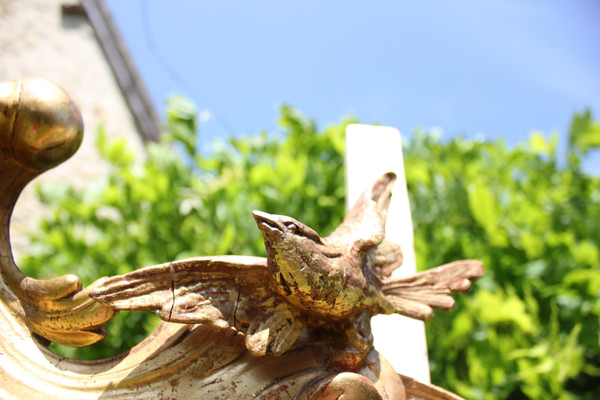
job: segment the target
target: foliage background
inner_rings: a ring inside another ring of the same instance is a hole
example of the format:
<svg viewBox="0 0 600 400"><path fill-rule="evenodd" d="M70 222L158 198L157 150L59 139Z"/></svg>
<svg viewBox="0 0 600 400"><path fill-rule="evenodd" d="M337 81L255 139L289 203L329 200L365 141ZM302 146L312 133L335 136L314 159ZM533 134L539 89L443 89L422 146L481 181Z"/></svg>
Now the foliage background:
<svg viewBox="0 0 600 400"><path fill-rule="evenodd" d="M469 399L600 399L600 178L582 173L580 163L589 152L600 146L600 126L587 110L573 117L567 149L559 154L557 147L558 136L533 133L528 141L510 149L501 141L475 141L459 137L444 141L430 133L416 130L403 149L414 223L417 258L421 270L460 258L482 258L487 273L467 296L459 297L454 312L439 312L427 326L432 381ZM219 254L265 255L262 238L249 211L255 209L294 216L325 235L332 231L344 216L344 130L348 120L322 130L288 106L280 109L281 134L263 133L229 141L208 155L198 153L196 109L182 96L169 99L166 133L161 143L149 143L145 162L137 164L125 141L109 142L100 131L97 145L114 170L103 183L79 192L70 187L48 186L39 188L40 198L56 212L41 225L42 234L36 233L31 254L19 261L26 273L41 279L64 273L75 273L87 284L104 275L121 274L140 267L191 256ZM118 354L143 339L159 322L152 313L122 313L106 326L110 336L102 343L79 350L52 345L55 352L69 356L94 359Z"/></svg>

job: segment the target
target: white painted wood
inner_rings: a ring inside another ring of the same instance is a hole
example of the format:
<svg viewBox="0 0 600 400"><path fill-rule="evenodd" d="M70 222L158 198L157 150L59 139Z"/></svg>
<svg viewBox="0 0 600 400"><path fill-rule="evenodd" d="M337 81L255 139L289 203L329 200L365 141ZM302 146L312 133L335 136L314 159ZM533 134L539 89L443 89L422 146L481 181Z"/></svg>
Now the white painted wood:
<svg viewBox="0 0 600 400"><path fill-rule="evenodd" d="M416 273L416 265L412 221L405 177L400 131L390 127L352 124L348 126L346 132L346 208L354 204L363 191L385 172L394 171L398 178L394 186L386 226L386 238L402 245L404 257L403 264L392 276L404 276ZM390 316L377 316L373 318L372 325L376 349L386 357L398 372L426 383L430 383L430 378L424 324L420 321L397 315Z"/></svg>

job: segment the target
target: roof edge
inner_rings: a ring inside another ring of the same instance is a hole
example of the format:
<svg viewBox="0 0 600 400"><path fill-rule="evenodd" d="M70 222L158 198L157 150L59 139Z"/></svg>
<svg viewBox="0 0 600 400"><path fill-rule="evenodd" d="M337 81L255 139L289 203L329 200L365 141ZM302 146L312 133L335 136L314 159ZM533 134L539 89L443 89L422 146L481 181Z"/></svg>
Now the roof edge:
<svg viewBox="0 0 600 400"><path fill-rule="evenodd" d="M157 141L162 131L162 125L143 81L141 77L107 8L103 0L82 0L81 3L103 51L110 65L121 91L134 118L135 123L142 135L144 141Z"/></svg>

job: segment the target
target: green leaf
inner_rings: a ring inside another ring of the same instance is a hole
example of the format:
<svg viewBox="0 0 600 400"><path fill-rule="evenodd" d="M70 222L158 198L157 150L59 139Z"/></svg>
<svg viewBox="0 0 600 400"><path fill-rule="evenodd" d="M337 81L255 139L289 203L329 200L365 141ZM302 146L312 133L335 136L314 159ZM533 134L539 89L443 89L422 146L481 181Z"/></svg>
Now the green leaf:
<svg viewBox="0 0 600 400"><path fill-rule="evenodd" d="M484 229L489 236L492 244L502 247L508 244L507 238L502 231L500 216L500 205L493 193L488 187L480 183L476 182L469 185L468 196L468 201L473 217Z"/></svg>
<svg viewBox="0 0 600 400"><path fill-rule="evenodd" d="M554 156L558 139L558 136L555 132L548 141L541 132L533 132L530 137L529 144L530 147L533 152L541 155L550 156Z"/></svg>
<svg viewBox="0 0 600 400"><path fill-rule="evenodd" d="M569 142L572 148L580 151L584 154L587 154L591 149L600 147L600 123L593 121L590 109L587 109L581 113L577 113L573 116L569 133Z"/></svg>

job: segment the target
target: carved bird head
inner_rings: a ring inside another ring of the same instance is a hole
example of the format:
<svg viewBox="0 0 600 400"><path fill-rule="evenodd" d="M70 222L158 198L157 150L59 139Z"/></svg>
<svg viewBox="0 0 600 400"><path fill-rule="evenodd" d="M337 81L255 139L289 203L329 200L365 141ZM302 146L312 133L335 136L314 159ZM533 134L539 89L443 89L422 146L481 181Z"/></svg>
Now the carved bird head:
<svg viewBox="0 0 600 400"><path fill-rule="evenodd" d="M363 268L365 259L350 250L351 246L337 246L338 241L331 241L327 238L323 239L311 228L292 218L280 215L273 215L255 210L253 215L263 235L266 249L270 280L273 290L293 305L310 315L343 320L366 309L390 311L391 307L379 292L380 282L367 277Z"/></svg>
<svg viewBox="0 0 600 400"><path fill-rule="evenodd" d="M318 304L322 301L323 308L331 307L326 298L320 299L322 292L329 292L329 287L337 285L324 277L335 274L335 263L331 261L342 256L341 252L325 243L316 231L304 224L288 216L270 214L260 211L253 211L253 215L264 238L270 274L274 290L294 304L299 305L303 308L316 306L302 299L309 297Z"/></svg>

